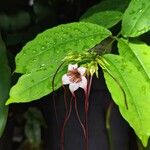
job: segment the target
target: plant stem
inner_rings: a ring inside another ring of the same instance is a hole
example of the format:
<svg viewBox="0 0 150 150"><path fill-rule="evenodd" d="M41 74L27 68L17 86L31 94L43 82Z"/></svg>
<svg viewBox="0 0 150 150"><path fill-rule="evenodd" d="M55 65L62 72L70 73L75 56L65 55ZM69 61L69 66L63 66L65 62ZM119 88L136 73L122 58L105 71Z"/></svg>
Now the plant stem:
<svg viewBox="0 0 150 150"><path fill-rule="evenodd" d="M77 106L76 97L76 96L73 92L72 94L74 98L75 110L75 111L79 122L82 128L85 140L85 150L88 150L87 141L86 143L87 139L87 136L86 129L81 120L79 114Z"/></svg>
<svg viewBox="0 0 150 150"><path fill-rule="evenodd" d="M110 120L111 114L113 103L114 102L110 102L109 106L106 113L106 128L108 136L109 145L109 149L112 150L113 150L113 145L112 136L111 129Z"/></svg>
<svg viewBox="0 0 150 150"><path fill-rule="evenodd" d="M67 91L64 85L63 84L64 94L64 101L66 112L67 114L68 112L68 108L67 98L66 94L67 96Z"/></svg>
<svg viewBox="0 0 150 150"><path fill-rule="evenodd" d="M115 36L111 36L112 40L108 45L107 43L107 47L106 45L104 53L106 53L107 51L107 48L115 42L120 35L122 33L120 32ZM108 53L109 52L111 51L108 51Z"/></svg>
<svg viewBox="0 0 150 150"><path fill-rule="evenodd" d="M85 91L85 123L86 137L86 150L88 150L89 138L89 136L88 129L89 131L88 126L88 117L89 103L89 97L91 88L92 80L93 79L91 75L90 77L89 82L88 88L87 86L87 91Z"/></svg>
<svg viewBox="0 0 150 150"><path fill-rule="evenodd" d="M75 107L76 114L79 122L82 128L85 139L86 137L86 133L85 128L80 118L78 110L77 105L76 99L74 99Z"/></svg>
<svg viewBox="0 0 150 150"><path fill-rule="evenodd" d="M106 71L114 80L118 85L123 93L124 97L124 98L126 109L128 109L128 105L127 101L126 94L122 86L116 78L110 73L109 69L106 70Z"/></svg>
<svg viewBox="0 0 150 150"><path fill-rule="evenodd" d="M89 81L88 92L87 90L88 94L88 100L89 98L91 87L93 77L91 76Z"/></svg>
<svg viewBox="0 0 150 150"><path fill-rule="evenodd" d="M58 131L60 132L59 122L58 117L56 106L55 99L55 92L54 94L55 88L55 78L58 72L61 68L63 66L64 62L62 62L58 67L56 70L56 72L55 72L53 77L52 80L52 93L53 91L52 95L53 94L52 96L54 109L55 116L57 124Z"/></svg>
<svg viewBox="0 0 150 150"><path fill-rule="evenodd" d="M66 112L66 113L63 125L61 133L61 150L64 150L64 138L65 128L70 116L72 109L72 101L73 97L72 99L71 97L70 104L69 112Z"/></svg>

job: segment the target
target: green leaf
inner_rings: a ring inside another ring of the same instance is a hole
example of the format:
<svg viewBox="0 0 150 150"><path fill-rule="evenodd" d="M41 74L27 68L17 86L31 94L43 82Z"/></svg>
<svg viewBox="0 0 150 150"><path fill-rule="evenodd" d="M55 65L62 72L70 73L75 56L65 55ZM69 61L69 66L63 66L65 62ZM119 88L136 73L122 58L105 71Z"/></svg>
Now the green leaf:
<svg viewBox="0 0 150 150"><path fill-rule="evenodd" d="M95 13L90 16L84 18L83 17L81 21L85 22L89 22L97 24L103 26L107 28L110 28L117 24L121 19L122 17L122 13L118 11L103 11L101 12Z"/></svg>
<svg viewBox="0 0 150 150"><path fill-rule="evenodd" d="M149 118L150 110L150 86L141 73L131 62L127 61L123 57L115 55L107 54L108 55L104 55L104 57L108 63L106 66L108 70L103 70L107 86L111 94L113 99L118 106L120 111L122 115L134 130L137 135L141 140L144 146L146 146L150 135L150 116ZM128 109L125 104L125 99L127 102Z"/></svg>
<svg viewBox="0 0 150 150"><path fill-rule="evenodd" d="M129 2L129 0L125 0L123 3L122 0L104 0L98 4L95 5L90 8L81 16L80 20L81 20L90 16L94 14L99 12L112 11L117 11L121 12L119 11L123 12L127 7ZM103 20L105 19L104 17Z"/></svg>
<svg viewBox="0 0 150 150"><path fill-rule="evenodd" d="M10 97L7 101L6 103L7 105L11 103L29 102L35 100L36 100L52 92L53 91L52 82L54 75L56 71L53 67L53 72L51 72L51 69L46 68L42 68L38 70L30 73L29 74L25 74L20 77L16 85L13 86L10 91ZM55 83L54 87L56 91L62 84L62 77L67 71L67 67L63 67L57 74L55 78Z"/></svg>
<svg viewBox="0 0 150 150"><path fill-rule="evenodd" d="M91 48L104 39L110 35L111 35L110 31L109 31L103 27L94 24L88 23L69 23L71 24L61 25L48 30L38 35L33 41L29 42L17 56L16 59L16 72L25 73L19 79L16 85L13 86L10 91L10 96L6 104L24 102L29 102L40 98L52 92L52 80L55 73L58 67L62 63L62 59L70 52L81 52ZM63 66L56 75L54 87L56 91L62 84L62 80L61 79L63 74L67 73L67 66L63 64Z"/></svg>
<svg viewBox="0 0 150 150"><path fill-rule="evenodd" d="M58 26L48 30L40 34L33 40L25 45L20 53L17 55L16 60L16 72L21 73L32 72L30 71L36 70L44 66L51 68L51 72L54 72L55 68L59 65L61 60L67 55L67 53L74 51L81 51L86 50L93 47L100 42L112 34L106 28L93 24L89 23L85 23L79 22L81 23L72 23Z"/></svg>
<svg viewBox="0 0 150 150"><path fill-rule="evenodd" d="M135 37L140 35L150 30L150 1L148 0L132 0L129 6L125 12L123 16L122 29L122 34L127 37Z"/></svg>
<svg viewBox="0 0 150 150"><path fill-rule="evenodd" d="M1 36L1 33L0 35L0 137L1 137L5 128L7 120L8 112L8 106L5 106L5 103L7 99L9 94L10 84L10 68L8 66L6 52L6 48Z"/></svg>
<svg viewBox="0 0 150 150"><path fill-rule="evenodd" d="M120 39L118 43L118 46L120 55L121 55L128 60L134 64L143 75L147 81L148 80L150 83L150 60L149 62L150 58L150 46L149 46L145 43L140 41L130 42L125 41L127 40Z"/></svg>

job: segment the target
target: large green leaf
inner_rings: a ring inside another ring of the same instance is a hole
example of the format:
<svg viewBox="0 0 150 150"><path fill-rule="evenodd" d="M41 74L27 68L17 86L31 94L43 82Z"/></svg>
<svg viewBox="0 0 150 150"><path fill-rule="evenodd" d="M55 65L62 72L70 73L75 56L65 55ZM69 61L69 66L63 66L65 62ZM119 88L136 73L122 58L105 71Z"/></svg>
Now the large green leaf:
<svg viewBox="0 0 150 150"><path fill-rule="evenodd" d="M149 118L150 110L150 86L141 73L133 64L122 57L116 55L108 54L104 56L104 57L108 63L106 66L108 70L103 70L107 86L111 94L113 99L118 106L121 113L123 117L127 120L130 125L134 130L137 135L141 140L144 146L146 146L150 135L150 116ZM125 105L125 101L127 102L127 106Z"/></svg>
<svg viewBox="0 0 150 150"><path fill-rule="evenodd" d="M5 103L7 99L9 94L10 84L10 68L9 68L7 63L6 48L4 43L1 37L1 33L0 35L0 138L2 135L6 124L8 113L8 106L5 106Z"/></svg>
<svg viewBox="0 0 150 150"><path fill-rule="evenodd" d="M150 45L149 47L146 43L138 41L134 42L128 42L122 39L120 39L118 43L118 46L120 55L121 55L133 63L143 75L146 79L147 80L150 82Z"/></svg>
<svg viewBox="0 0 150 150"><path fill-rule="evenodd" d="M71 51L81 51L86 50L94 46L107 37L111 35L111 34L106 28L93 24L89 23L85 23L79 22L81 23L72 23L58 26L48 30L40 34L33 40L25 45L20 53L17 55L16 60L16 72L23 73L30 72L37 69L41 68L43 66L50 68L51 68L52 72L54 71L54 67L57 67L60 62L66 55L68 53Z"/></svg>
<svg viewBox="0 0 150 150"><path fill-rule="evenodd" d="M101 12L95 13L90 16L84 18L83 17L81 21L85 22L89 22L97 24L103 26L107 28L110 28L115 25L120 21L122 17L122 13L118 11L103 11Z"/></svg>
<svg viewBox="0 0 150 150"><path fill-rule="evenodd" d="M125 12L123 17L122 28L122 34L125 36L131 37L135 37L140 35L150 30L150 0L132 0L129 6Z"/></svg>
<svg viewBox="0 0 150 150"><path fill-rule="evenodd" d="M108 30L100 26L89 23L70 23L72 24L61 25L48 30L42 33L36 37L33 41L29 42L17 56L16 59L16 72L25 73L20 78L16 85L12 87L10 93L10 97L7 102L7 104L17 102L29 102L40 98L52 92L52 80L55 73L58 67L61 63L63 58L70 52L81 52L88 49L93 47L93 46L101 41L107 37L111 34ZM55 90L59 88L62 84L62 75L66 73L68 68L64 65L59 71L56 76L55 81Z"/></svg>
<svg viewBox="0 0 150 150"><path fill-rule="evenodd" d="M51 69L43 68L36 71L32 72L31 73L22 75L19 79L16 85L13 86L10 91L10 98L8 99L6 104L15 103L25 102L29 102L40 98L52 92L53 91L52 82L56 70L53 70L53 72L51 72ZM62 80L61 80L63 73L64 75L67 71L67 67L62 68L64 69L59 69L61 70L57 73L54 84L55 90L57 90L62 84Z"/></svg>

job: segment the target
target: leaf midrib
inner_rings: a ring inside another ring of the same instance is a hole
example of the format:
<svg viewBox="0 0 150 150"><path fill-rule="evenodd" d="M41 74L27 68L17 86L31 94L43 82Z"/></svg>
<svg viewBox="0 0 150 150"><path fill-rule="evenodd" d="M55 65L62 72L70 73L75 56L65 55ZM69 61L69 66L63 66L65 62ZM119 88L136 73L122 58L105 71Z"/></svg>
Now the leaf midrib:
<svg viewBox="0 0 150 150"><path fill-rule="evenodd" d="M136 59L139 63L140 66L142 66L142 69L145 73L149 80L150 80L150 77L148 73L146 67L145 69L144 62L143 64L139 57L135 52L130 46L129 44L129 48L135 57L132 58L136 58Z"/></svg>
<svg viewBox="0 0 150 150"><path fill-rule="evenodd" d="M43 80L39 80L39 81L35 83L30 86L27 86L29 87L22 89L24 90L20 90L22 91L18 93L22 93L28 90L34 88L32 87L36 86L42 82L43 82L49 78L53 77L55 73L52 74L44 78L41 79ZM62 71L61 69L60 71L56 72L58 73ZM25 73L24 75L26 75ZM33 71L33 73L34 73L34 72ZM30 98L30 100L31 100L31 99Z"/></svg>
<svg viewBox="0 0 150 150"><path fill-rule="evenodd" d="M137 19L132 28L130 28L130 32L128 33L132 33L134 29L137 24L138 20L140 20L140 19L148 8L149 8L150 4L148 5L147 6L144 10L137 18Z"/></svg>
<svg viewBox="0 0 150 150"><path fill-rule="evenodd" d="M138 56L140 55L136 55L136 52L134 51L135 50L130 47L130 43L127 44L127 43L123 41L127 46L131 52L132 53L131 56L132 54L135 55L131 57L134 58L139 62L137 63L139 63L139 67L140 65L142 69L145 73L148 79L150 80L150 78L149 73L148 73L146 68L145 67L143 62L142 64L142 62ZM130 55L129 51L127 50L121 54L123 56L127 54L126 53ZM125 57L126 57L127 56L125 56ZM136 57L134 57L134 56L135 56ZM127 57L127 59L128 59L128 58Z"/></svg>

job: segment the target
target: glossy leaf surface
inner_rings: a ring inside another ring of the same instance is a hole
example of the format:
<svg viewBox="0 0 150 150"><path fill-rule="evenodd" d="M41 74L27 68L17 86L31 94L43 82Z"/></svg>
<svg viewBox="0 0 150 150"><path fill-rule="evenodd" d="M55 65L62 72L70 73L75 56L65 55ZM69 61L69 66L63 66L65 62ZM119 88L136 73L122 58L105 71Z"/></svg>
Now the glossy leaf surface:
<svg viewBox="0 0 150 150"><path fill-rule="evenodd" d="M8 99L6 104L15 103L25 102L29 102L35 100L36 100L52 92L53 90L52 86L52 81L56 70L54 68L54 72L51 72L50 69L43 69L28 73L30 74L25 74L20 77L16 85L13 86L10 91L10 98ZM55 81L55 85L54 86L56 91L62 84L62 80L61 79L64 73L65 74L67 72L67 68L64 68L60 70L56 76Z"/></svg>
<svg viewBox="0 0 150 150"><path fill-rule="evenodd" d="M94 46L101 41L107 37L112 34L105 28L94 24L88 23L70 23L72 24L61 25L48 30L38 35L33 41L29 42L17 56L16 59L16 72L25 73L20 78L17 83L17 84L12 87L10 93L10 97L7 102L7 104L17 102L29 102L40 98L52 92L52 80L56 71L58 67L62 62L62 59L70 52L80 52L85 51L90 48ZM67 73L67 67L63 66L56 75L54 88L57 89L63 84L61 79L63 74Z"/></svg>
<svg viewBox="0 0 150 150"><path fill-rule="evenodd" d="M125 0L123 3L122 0L112 0L114 1L110 0L104 0L98 4L95 5L88 9L87 12L86 12L82 15L80 19L83 20L81 19L86 18L94 14L95 13L107 11L117 11L122 12L127 8L129 1L130 0ZM104 17L103 19L105 19Z"/></svg>
<svg viewBox="0 0 150 150"><path fill-rule="evenodd" d="M121 19L122 17L122 13L118 11L101 11L103 12L98 12L93 14L90 16L84 18L83 17L81 21L85 22L89 22L97 24L103 26L107 28L110 28L117 24Z"/></svg>
<svg viewBox="0 0 150 150"><path fill-rule="evenodd" d="M104 57L108 63L107 67L108 71L104 70L104 74L107 86L111 94L113 99L118 106L120 111L122 115L127 121L134 130L137 135L141 140L144 146L146 146L150 135L150 125L149 127L150 121L150 116L149 118L150 110L150 86L148 82L145 79L140 71L138 71L136 67L130 62L125 60L123 57L115 55L108 54L104 56ZM125 102L127 102L127 106L126 107Z"/></svg>
<svg viewBox="0 0 150 150"><path fill-rule="evenodd" d="M67 54L68 53L74 51L80 51L87 50L95 45L107 37L111 35L111 33L105 28L94 24L88 23L69 23L71 24L66 24L55 27L44 32L40 34L33 40L25 45L20 53L17 55L16 60L16 72L22 73L31 72L31 71L39 69L43 67L52 68L50 69L54 71L54 67L57 67L60 62Z"/></svg>
<svg viewBox="0 0 150 150"><path fill-rule="evenodd" d="M129 6L125 12L123 17L122 28L122 34L127 37L135 37L140 35L150 30L150 1L148 0L132 0Z"/></svg>
<svg viewBox="0 0 150 150"><path fill-rule="evenodd" d="M145 43L140 41L130 42L128 42L122 39L120 39L118 45L120 55L121 55L134 64L143 75L147 81L148 80L150 83L150 46L149 46Z"/></svg>

